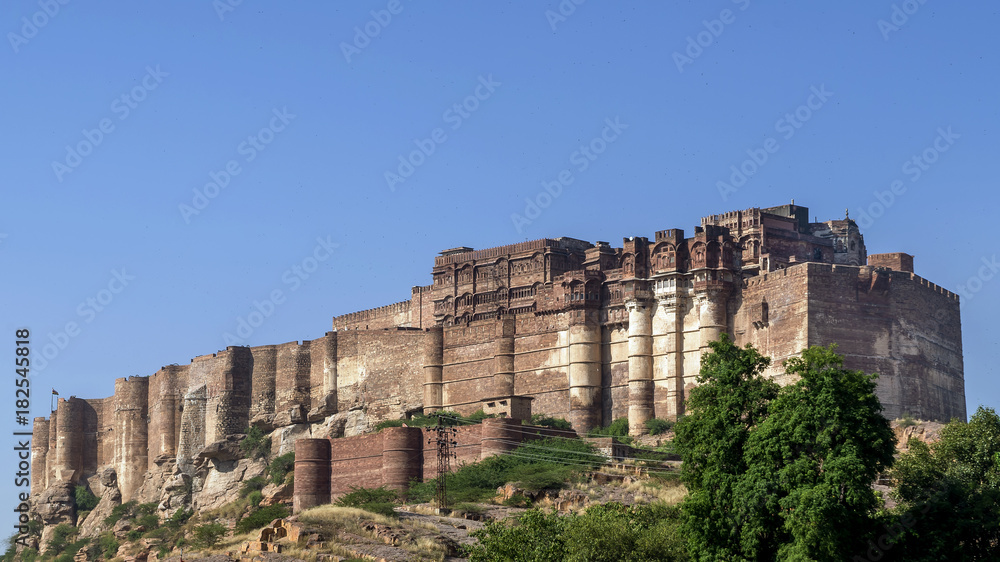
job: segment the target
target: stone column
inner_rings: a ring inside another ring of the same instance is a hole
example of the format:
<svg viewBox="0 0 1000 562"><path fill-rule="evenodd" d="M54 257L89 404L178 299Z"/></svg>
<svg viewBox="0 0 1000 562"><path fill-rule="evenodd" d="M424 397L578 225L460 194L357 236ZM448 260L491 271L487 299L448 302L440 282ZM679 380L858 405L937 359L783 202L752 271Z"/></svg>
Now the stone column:
<svg viewBox="0 0 1000 562"><path fill-rule="evenodd" d="M423 413L428 414L442 409L443 401L443 385L442 380L443 358L443 329L439 327L432 327L427 330L424 336L423 348L424 381L423 385L424 397Z"/></svg>
<svg viewBox="0 0 1000 562"><path fill-rule="evenodd" d="M629 407L628 414L630 435L642 435L648 431L644 423L653 417L653 373L652 350L652 320L653 306L649 301L636 299L624 302L629 314L628 346L629 384Z"/></svg>
<svg viewBox="0 0 1000 562"><path fill-rule="evenodd" d="M665 320L666 356L663 361L665 369L658 380L654 381L656 387L654 391L654 416L674 420L684 412L684 351L683 346L684 318L684 307L673 286L672 291L658 298L658 310L662 311Z"/></svg>
<svg viewBox="0 0 1000 562"><path fill-rule="evenodd" d="M600 426L602 417L601 390L601 328L594 316L595 312L569 311L572 316L569 328L569 377L570 421L574 429L579 433L584 434L591 429Z"/></svg>

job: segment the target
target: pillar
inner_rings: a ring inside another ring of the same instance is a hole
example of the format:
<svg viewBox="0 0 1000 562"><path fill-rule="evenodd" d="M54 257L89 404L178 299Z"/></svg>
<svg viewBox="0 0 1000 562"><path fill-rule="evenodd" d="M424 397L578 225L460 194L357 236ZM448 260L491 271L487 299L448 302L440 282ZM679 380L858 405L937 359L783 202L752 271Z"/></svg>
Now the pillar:
<svg viewBox="0 0 1000 562"><path fill-rule="evenodd" d="M442 380L443 360L443 329L439 327L432 327L425 332L423 342L424 384L423 382L424 398L423 413L427 414L441 410L443 406L443 384Z"/></svg>
<svg viewBox="0 0 1000 562"><path fill-rule="evenodd" d="M582 434L601 425L602 412L601 395L601 329L594 312L570 311L571 317L569 329L569 378L570 422L575 430Z"/></svg>
<svg viewBox="0 0 1000 562"><path fill-rule="evenodd" d="M677 417L684 413L685 390L684 379L684 303L678 295L675 286L669 289L669 293L660 297L657 304L658 313L663 315L665 330L665 356L663 360L664 372L654 374L654 416L677 421Z"/></svg>
<svg viewBox="0 0 1000 562"><path fill-rule="evenodd" d="M329 439L298 439L295 443L295 454L293 496L293 512L297 513L316 506L331 503L331 481L332 473L331 444Z"/></svg>
<svg viewBox="0 0 1000 562"><path fill-rule="evenodd" d="M628 417L629 423L629 431L631 435L641 435L647 433L645 422L653 417L653 389L652 332L652 319L653 307L651 302L643 300L630 300L624 303L629 313L628 347L629 401Z"/></svg>
<svg viewBox="0 0 1000 562"><path fill-rule="evenodd" d="M515 321L513 316L505 316L498 320L496 327L495 348L493 364L493 385L492 396L499 397L509 397L514 395L515 378L514 363L514 343Z"/></svg>

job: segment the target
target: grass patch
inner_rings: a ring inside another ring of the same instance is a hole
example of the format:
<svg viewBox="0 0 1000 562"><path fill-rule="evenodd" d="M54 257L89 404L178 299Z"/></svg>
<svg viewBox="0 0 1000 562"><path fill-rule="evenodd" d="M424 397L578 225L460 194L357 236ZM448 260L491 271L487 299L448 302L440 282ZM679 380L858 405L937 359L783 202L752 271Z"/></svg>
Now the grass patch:
<svg viewBox="0 0 1000 562"><path fill-rule="evenodd" d="M358 508L392 518L398 517L394 510L394 506L398 503L399 498L397 493L384 487L372 488L357 487L351 486L351 491L334 502L336 506Z"/></svg>

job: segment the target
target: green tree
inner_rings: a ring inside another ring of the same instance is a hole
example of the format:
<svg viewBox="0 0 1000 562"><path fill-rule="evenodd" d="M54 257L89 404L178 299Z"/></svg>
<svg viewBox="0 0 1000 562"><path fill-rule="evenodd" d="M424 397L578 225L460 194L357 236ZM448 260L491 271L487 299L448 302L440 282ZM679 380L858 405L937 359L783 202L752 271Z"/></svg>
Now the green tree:
<svg viewBox="0 0 1000 562"><path fill-rule="evenodd" d="M967 423L954 420L943 428L938 441L929 446L921 441L910 440L908 452L900 456L890 474L896 486L894 494L899 504L886 520L885 533L871 545L886 554L886 560L910 560L919 562L935 560L1000 560L1000 418L992 408L980 407Z"/></svg>
<svg viewBox="0 0 1000 562"><path fill-rule="evenodd" d="M760 374L771 362L750 346L739 348L723 333L719 341L710 342L711 352L703 357L697 386L690 393L687 403L687 415L675 425L675 446L683 461L681 478L690 493L682 505L685 531L691 552L700 560L731 559L741 551L740 542L747 506L736 495L737 489L748 468L745 461L747 444L752 431L765 419L768 403L778 395L778 385Z"/></svg>
<svg viewBox="0 0 1000 562"><path fill-rule="evenodd" d="M749 508L749 514L741 530L741 545L747 557L783 560L846 560L864 546L872 531L874 518L881 503L871 486L878 475L892 465L896 442L889 423L881 414L882 407L875 393L877 376L844 369L842 358L831 347L809 347L801 356L785 362L786 374L798 376L798 382L783 388L767 406L767 416L751 434L746 447L747 474L736 487L735 500Z"/></svg>

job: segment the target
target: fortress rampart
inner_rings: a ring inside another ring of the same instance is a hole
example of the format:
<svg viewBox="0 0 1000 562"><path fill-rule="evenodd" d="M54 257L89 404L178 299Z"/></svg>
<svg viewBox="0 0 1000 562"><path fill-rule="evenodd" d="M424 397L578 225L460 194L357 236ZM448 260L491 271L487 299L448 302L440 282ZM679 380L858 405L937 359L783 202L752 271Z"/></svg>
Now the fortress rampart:
<svg viewBox="0 0 1000 562"><path fill-rule="evenodd" d="M880 374L877 392L888 418L909 414L922 419L946 421L966 417L959 297L913 273L913 256L901 253L868 255L857 225L850 218L811 224L806 207L787 205L705 216L690 236L680 229L658 230L653 238L627 237L620 247L565 238L537 240L477 251L464 247L447 250L434 260L431 285L411 287L411 300L333 318L333 330L316 339L250 347L233 347L192 359L188 365L167 365L151 375L117 379L113 396L102 400L61 399L48 420L36 417L33 436L33 494L55 484L89 479L105 467L114 468L124 501L132 499L152 470L173 458L181 472L191 473L204 447L255 426L266 429L321 422L333 414L361 411L367 424L445 409L468 414L490 405L530 398L532 412L568 419L580 433L626 416L634 433L644 432L647 419L681 416L709 343L725 331L740 345L751 343L773 360L767 374L787 385L781 363L809 346L836 343L847 367ZM412 431L389 431L330 442L330 494L348 485L397 485L428 470L411 458L426 453ZM473 459L504 446L489 424L460 430L460 459ZM325 462L327 446L317 445L302 458L306 473ZM323 495L301 488L297 480L296 495L308 503ZM313 474L307 478L324 487L325 476Z"/></svg>

